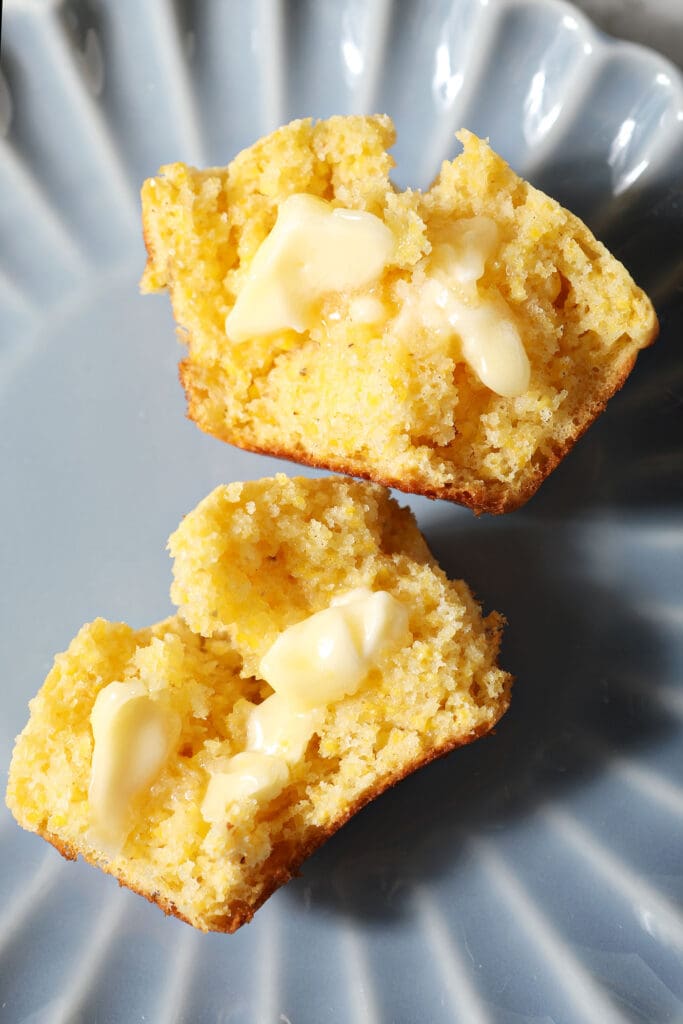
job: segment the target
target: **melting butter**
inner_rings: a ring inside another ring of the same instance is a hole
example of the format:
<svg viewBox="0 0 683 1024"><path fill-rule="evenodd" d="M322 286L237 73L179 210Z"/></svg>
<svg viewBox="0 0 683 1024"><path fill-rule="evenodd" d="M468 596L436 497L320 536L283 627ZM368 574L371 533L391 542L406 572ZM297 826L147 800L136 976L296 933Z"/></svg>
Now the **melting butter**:
<svg viewBox="0 0 683 1024"><path fill-rule="evenodd" d="M301 759L312 736L320 727L324 714L324 709L302 707L281 694L274 693L252 709L247 724L247 749L281 757L288 763L295 763Z"/></svg>
<svg viewBox="0 0 683 1024"><path fill-rule="evenodd" d="M408 635L408 611L400 602L387 592L373 592L366 588L359 588L333 598L330 606L283 631L260 662L260 674L276 691L250 711L247 721L247 750L216 764L210 771L210 779L200 812L208 823L221 823L226 820L231 805L251 796L262 803L271 800L287 785L290 767L302 759L312 735L321 728L327 705L354 692L380 656L390 648L406 642Z"/></svg>
<svg viewBox="0 0 683 1024"><path fill-rule="evenodd" d="M500 396L512 398L520 396L528 390L530 379L530 364L519 333L503 299L496 301L490 299L471 306L459 301L455 296L449 296L446 305L448 320L460 338L463 358L485 386Z"/></svg>
<svg viewBox="0 0 683 1024"><path fill-rule="evenodd" d="M399 333L410 334L420 325L438 340L455 339L459 344L458 356L465 361L484 385L503 397L518 397L528 390L530 379L530 363L512 312L504 298L497 293L482 295L477 283L484 274L487 261L493 256L499 243L499 232L496 223L485 216L461 219L451 225L445 240L434 246L432 253L423 261L418 274L404 294L403 307L396 324Z"/></svg>
<svg viewBox="0 0 683 1024"><path fill-rule="evenodd" d="M499 230L497 224L490 218L483 216L476 216L471 218L463 218L456 221L451 225L446 241L439 247L444 257L445 269L459 282L465 284L478 281L484 274L486 263L496 251L499 243Z"/></svg>
<svg viewBox="0 0 683 1024"><path fill-rule="evenodd" d="M369 285L379 277L394 255L395 245L393 234L380 218L368 212L337 208L317 197L305 194L293 194L280 205L275 225L255 254L244 284L226 321L226 332L231 341L238 342L284 329L291 329L300 333L315 326L315 307L324 295L333 292L348 293Z"/></svg>
<svg viewBox="0 0 683 1024"><path fill-rule="evenodd" d="M130 830L130 810L132 801L153 783L178 740L180 725L178 717L152 698L141 681L111 682L97 694L91 715L94 744L89 792L91 819L91 836L111 857L119 852Z"/></svg>
<svg viewBox="0 0 683 1024"><path fill-rule="evenodd" d="M286 629L276 640L260 662L260 674L277 693L305 708L324 706L355 692L374 663L387 647L405 641L408 631L408 614L406 608L390 594L360 588L334 601L331 606Z"/></svg>
<svg viewBox="0 0 683 1024"><path fill-rule="evenodd" d="M201 809L202 816L209 823L220 823L225 821L231 804L241 802L248 797L252 797L261 802L269 801L278 795L287 784L289 776L289 770L283 758L258 751L244 751L228 759L223 769L212 772Z"/></svg>

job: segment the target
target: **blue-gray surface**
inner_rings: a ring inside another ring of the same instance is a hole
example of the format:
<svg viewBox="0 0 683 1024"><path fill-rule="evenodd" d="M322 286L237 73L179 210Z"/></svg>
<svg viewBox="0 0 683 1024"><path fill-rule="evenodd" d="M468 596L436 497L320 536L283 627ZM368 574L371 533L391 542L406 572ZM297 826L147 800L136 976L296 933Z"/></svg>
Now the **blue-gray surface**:
<svg viewBox="0 0 683 1024"><path fill-rule="evenodd" d="M663 331L607 412L525 509L500 519L480 519L448 504L411 501L431 546L451 576L465 576L488 608L501 608L509 620L502 661L518 677L512 709L494 736L422 771L360 814L235 937L203 936L157 911L85 865L71 865L4 815L0 820L0 1021L6 1022L405 1022L670 1022L683 1020L683 810L682 765L683 502L682 251L683 90L675 69L654 55L600 37L569 5L518 0L237 3L108 2L28 3L6 3L0 100L0 300L4 322L0 360L3 561L0 768L4 773L30 697L80 624L98 614L146 625L169 612L166 538L183 514L218 482L266 475L282 465L220 445L185 420L168 301L138 297L136 281L143 263L136 193L142 179L170 159L221 164L260 134L291 117L381 108L397 119L397 182L424 186L455 145L452 132L462 124L486 136L519 170L585 217L657 299Z"/></svg>

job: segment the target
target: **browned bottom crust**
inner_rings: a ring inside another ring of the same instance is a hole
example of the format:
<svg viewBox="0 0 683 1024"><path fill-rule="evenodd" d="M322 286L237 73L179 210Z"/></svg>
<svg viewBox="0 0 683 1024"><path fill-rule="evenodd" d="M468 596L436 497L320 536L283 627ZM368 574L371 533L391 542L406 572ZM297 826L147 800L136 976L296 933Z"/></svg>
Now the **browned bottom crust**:
<svg viewBox="0 0 683 1024"><path fill-rule="evenodd" d="M330 453L325 459L318 459L298 446L260 446L244 432L232 431L227 427L219 432L208 428L202 418L202 391L195 386L192 361L187 359L179 363L179 377L185 392L188 407L186 416L208 434L244 450L365 479L411 494L419 494L431 499L442 499L468 507L477 515L484 513L501 514L515 510L525 504L604 410L608 402L623 386L634 366L638 355L637 351L623 361L618 371L606 382L590 404L583 408L583 418L572 435L549 454L530 467L520 487L516 491L499 481L476 480L464 488L453 485L433 487L420 477L395 477L382 474L362 459L342 458ZM659 334L656 324L644 347L651 345Z"/></svg>
<svg viewBox="0 0 683 1024"><path fill-rule="evenodd" d="M256 912L277 889L299 875L299 870L304 861L318 849L366 805L416 770L462 746L466 745L493 732L493 727L474 730L463 738L458 738L442 746L429 751L423 756L408 764L401 770L387 776L348 807L347 811L325 828L317 831L307 842L296 849L285 862L276 863L277 848L274 852L273 863L268 869L268 882L254 903L236 902L220 917L214 919L209 923L193 920L184 915L173 902L157 892L145 891L125 878L116 874L108 863L86 853L46 829L37 829L38 834L56 848L66 860L76 860L79 855L87 862L116 878L121 886L129 889L159 907L166 915L175 917L205 932L233 933L251 920ZM509 687L505 698L500 707L500 718L507 711L510 701ZM513 680L509 677L510 687Z"/></svg>

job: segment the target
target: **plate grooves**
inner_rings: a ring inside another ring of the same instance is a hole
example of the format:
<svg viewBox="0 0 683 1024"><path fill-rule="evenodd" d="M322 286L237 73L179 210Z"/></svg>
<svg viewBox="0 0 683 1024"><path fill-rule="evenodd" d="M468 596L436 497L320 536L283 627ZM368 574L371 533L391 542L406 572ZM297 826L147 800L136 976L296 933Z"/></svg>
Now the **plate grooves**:
<svg viewBox="0 0 683 1024"><path fill-rule="evenodd" d="M572 816L556 807L546 807L543 813L545 819L580 856L588 862L595 872L603 878L607 884L630 904L635 917L648 932L655 935L662 943L683 951L683 914L655 888L641 878L617 856L611 852Z"/></svg>
<svg viewBox="0 0 683 1024"><path fill-rule="evenodd" d="M284 93L285 79L285 43L282 0L258 0L256 8L256 30L260 43L259 53L260 79L262 90L262 134L270 132L281 126L287 104Z"/></svg>
<svg viewBox="0 0 683 1024"><path fill-rule="evenodd" d="M172 0L148 0L139 10L145 12L153 27L153 36L158 41L165 82L166 101L173 111L173 116L178 126L181 139L181 151L176 158L200 168L206 166L206 154L188 60L183 48L179 22L172 8Z"/></svg>
<svg viewBox="0 0 683 1024"><path fill-rule="evenodd" d="M262 930L262 936L256 959L257 966L254 977L252 1004L256 1006L254 1018L256 1024L271 1024L279 1019L278 1012L278 1005L280 998L280 974L281 912L278 900L269 904L265 914L261 911L262 917L260 923Z"/></svg>
<svg viewBox="0 0 683 1024"><path fill-rule="evenodd" d="M512 911L515 918L537 948L542 952L558 982L566 993L568 999L576 1008L580 1015L579 1019L586 1024L628 1024L594 981L589 973L576 958L570 946L564 942L537 907L536 903L491 844L484 839L471 839L472 854L486 871Z"/></svg>
<svg viewBox="0 0 683 1024"><path fill-rule="evenodd" d="M622 675L618 683L648 703L655 699L664 709L667 713L683 719L683 687L671 684L653 684L649 678L644 678L631 675L627 676Z"/></svg>
<svg viewBox="0 0 683 1024"><path fill-rule="evenodd" d="M40 912L39 904L47 892L55 887L66 864L53 849L49 849L28 883L18 892L15 898L4 911L0 919L0 957L2 955L17 931L31 914Z"/></svg>
<svg viewBox="0 0 683 1024"><path fill-rule="evenodd" d="M477 13L468 43L467 57L462 67L454 68L450 65L450 51L448 45L448 31L443 31L437 49L432 90L435 94L434 80L439 72L448 82L448 89L452 90L453 94L437 123L437 130L425 146L425 154L418 168L417 181L423 183L430 183L437 174L443 161L452 149L455 132L466 125L468 105L481 85L481 81L492 58L495 39L499 28L503 9L499 3L489 8L485 0L476 0ZM440 73L438 69L440 61L444 64Z"/></svg>
<svg viewBox="0 0 683 1024"><path fill-rule="evenodd" d="M544 145L536 158L532 152L524 173L534 173L542 167L550 154L549 150L557 147L563 136L574 122L607 62L616 55L623 56L630 53L632 60L646 61L652 65L653 78L661 79L662 71L669 63L664 57L636 44L602 35L582 12L563 0L546 0L546 6L555 8L557 15L565 29L576 31L582 40L582 50L588 61L580 61L573 67L571 76L565 84L564 95L571 98L570 106L563 102L559 117L544 140ZM680 121L683 117L683 85L677 68L670 64L670 74L664 73L669 83L658 83L671 85L673 99L672 107L678 111L674 116ZM659 132L654 147L660 152L657 158L658 163L671 153L674 144L668 132ZM532 12L537 5L533 2L522 5L512 0L503 0L510 7L528 7ZM585 75L588 64L590 73Z"/></svg>
<svg viewBox="0 0 683 1024"><path fill-rule="evenodd" d="M675 175L680 180L680 168L683 155L683 95L680 89L676 89L673 80L667 76L656 73L652 68L653 82L661 88L669 89L668 103L663 103L659 121L659 129L646 151L647 155L634 166L628 161L623 169L619 170L619 159L622 152L627 149L631 131L635 128L636 120L632 117L626 118L619 126L610 144L608 160L612 177L613 201L607 204L603 214L595 219L594 233L601 238L611 232L617 222L627 220L631 210L637 208L640 192L658 178L663 182L666 166L679 168ZM640 48L634 47L626 50L631 52L633 63L649 65L651 60L643 58ZM628 236L629 245L638 240L639 234ZM680 182L673 182L673 192L680 188ZM683 263L679 263L676 271L681 272Z"/></svg>
<svg viewBox="0 0 683 1024"><path fill-rule="evenodd" d="M563 136L568 133L592 90L601 72L604 62L604 46L588 21L578 16L578 11L567 8L567 12L563 17L563 23L567 30L576 31L581 41L581 54L574 63L564 82L563 98L558 115L541 137L533 142L533 148L529 148L524 167L524 174L528 178L539 173L559 145Z"/></svg>
<svg viewBox="0 0 683 1024"><path fill-rule="evenodd" d="M367 27L363 44L363 66L361 74L352 95L351 112L359 114L381 113L375 107L386 52L392 9L391 0L375 0L366 7Z"/></svg>
<svg viewBox="0 0 683 1024"><path fill-rule="evenodd" d="M81 276L87 272L88 266L87 258L80 239L73 232L44 191L25 161L5 139L0 139L0 169L7 175L10 192L23 196L24 201L21 205L32 211L31 229L44 240L44 244L50 251L50 255L42 251L43 260L47 263L49 258L57 261L60 266L65 265L77 276Z"/></svg>
<svg viewBox="0 0 683 1024"><path fill-rule="evenodd" d="M120 891L116 890L109 895L105 904L100 910L95 924L83 943L76 951L74 969L64 982L64 994L60 997L58 1007L54 1009L51 1019L52 1024L70 1024L79 1018L79 1013L89 998L96 984L98 975L106 968L106 957L120 925L126 909L126 901Z"/></svg>
<svg viewBox="0 0 683 1024"><path fill-rule="evenodd" d="M174 953L169 958L166 987L156 1018L160 1024L181 1024L192 1019L192 1007L188 1005L189 991L197 958L199 953L200 934L189 926L181 926L182 930L178 937Z"/></svg>
<svg viewBox="0 0 683 1024"><path fill-rule="evenodd" d="M683 819L683 787L677 786L659 773L643 766L634 760L629 760L621 755L612 753L602 741L592 736L583 738L580 742L591 755L599 759L607 769L613 772L627 784L636 790L646 799L658 804L671 815Z"/></svg>
<svg viewBox="0 0 683 1024"><path fill-rule="evenodd" d="M660 169L663 163L673 159L676 149L683 144L683 86L675 69L669 74L661 70L661 60L653 60L652 55L637 45L623 42L619 44L618 53L621 58L628 56L633 67L640 66L646 68L651 76L654 84L662 90L666 90L668 101L663 105L658 126L659 130L652 141L649 151L649 157L641 171L640 165L625 172L613 181L614 195L618 196L629 189L647 170L648 176ZM623 121L614 138L610 152L610 167L617 163L620 141L619 136L625 126ZM609 54L612 60L617 56L613 49ZM680 169L680 160L676 164Z"/></svg>
<svg viewBox="0 0 683 1024"><path fill-rule="evenodd" d="M95 151L98 155L103 175L110 183L112 197L119 208L121 214L132 230L138 231L138 203L137 196L122 161L119 149L111 133L109 125L101 108L87 87L82 73L76 62L74 49L57 11L53 7L46 18L37 19L41 32L43 46L66 86L75 115L82 123Z"/></svg>
<svg viewBox="0 0 683 1024"><path fill-rule="evenodd" d="M363 944L358 926L350 918L345 918L340 921L341 943L346 970L347 982L346 989L349 995L351 1019L359 1024L382 1024L382 1019L379 1012L372 982L367 965L367 956L364 955Z"/></svg>
<svg viewBox="0 0 683 1024"><path fill-rule="evenodd" d="M455 1015L455 1019L467 1024L492 1024L490 1014L486 1011L483 1001L472 983L470 974L456 947L447 923L432 897L424 886L417 886L415 892L415 903L422 931L433 954L446 987L452 1011Z"/></svg>

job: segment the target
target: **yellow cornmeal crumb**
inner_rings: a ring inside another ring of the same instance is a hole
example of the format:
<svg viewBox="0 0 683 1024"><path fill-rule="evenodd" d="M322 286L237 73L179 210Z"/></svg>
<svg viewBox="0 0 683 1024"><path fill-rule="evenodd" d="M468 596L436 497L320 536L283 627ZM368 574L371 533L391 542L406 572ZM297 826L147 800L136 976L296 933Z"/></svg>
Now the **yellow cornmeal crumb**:
<svg viewBox="0 0 683 1024"><path fill-rule="evenodd" d="M408 490L460 501L478 510L503 511L525 502L624 381L639 349L653 341L658 325L651 304L623 267L573 214L522 180L484 142L465 130L458 134L465 151L452 162L446 162L430 191L397 193L389 179L394 128L388 116L293 121L238 155L228 167L200 171L179 163L168 165L142 189L143 223L149 259L142 283L143 292L168 288L188 357L180 368L191 415L203 430L240 446L364 476ZM383 219L394 234L397 253L371 292L386 308L383 322L361 323L349 315L349 296L329 295L319 310L320 326L299 334L287 329L237 345L226 337L225 321L246 278L255 253L274 225L279 205L292 193L309 193L342 207L368 211ZM421 261L455 221L475 216L494 219L501 241L478 286L482 297L501 295L510 308L531 364L531 381L523 402L494 394L448 348L438 344L418 322L407 338L395 328L408 286L420 273Z"/></svg>
<svg viewBox="0 0 683 1024"><path fill-rule="evenodd" d="M8 805L22 826L39 832L70 856L80 853L171 912L204 930L233 930L249 918L271 891L289 878L301 859L337 828L355 808L423 762L489 731L507 708L511 678L496 666L501 618L494 613L485 619L464 582L450 582L432 559L409 511L399 507L382 487L333 478L317 481L282 477L218 488L185 518L170 542L175 558L174 595L180 614L143 631L99 619L83 627L65 654L58 655L42 689L32 702L30 720L15 745L7 794ZM200 814L213 760L244 750L248 710L272 692L254 673L272 640L287 626L328 605L334 595L360 585L387 591L403 603L409 614L410 644L386 651L356 693L328 707L318 737L312 739L283 792L267 805L248 798L227 822L208 824ZM88 794L93 746L90 716L96 695L111 682L139 679L179 714L183 726L177 748L148 791L135 799L133 827L120 853L111 860L89 839L90 812Z"/></svg>

